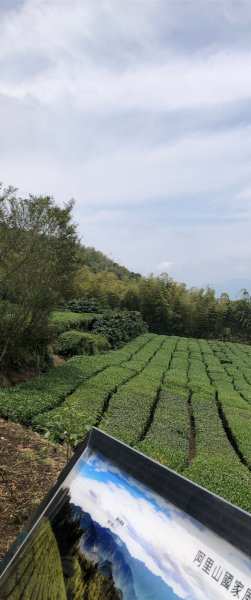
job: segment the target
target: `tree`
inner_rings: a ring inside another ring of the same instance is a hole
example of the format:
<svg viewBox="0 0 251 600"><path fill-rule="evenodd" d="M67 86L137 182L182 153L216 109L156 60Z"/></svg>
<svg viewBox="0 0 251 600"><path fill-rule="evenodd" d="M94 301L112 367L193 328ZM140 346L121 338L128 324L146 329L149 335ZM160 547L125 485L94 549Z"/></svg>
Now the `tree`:
<svg viewBox="0 0 251 600"><path fill-rule="evenodd" d="M160 279L151 276L151 277L142 279L139 284L139 293L140 299L139 301L140 311L144 319L149 326L149 330L160 334L166 334L170 333L170 322L171 312L166 291L165 282Z"/></svg>
<svg viewBox="0 0 251 600"><path fill-rule="evenodd" d="M15 189L10 187L6 189L0 188L0 370L9 365L15 366L40 360L46 356L48 343L51 334L48 322L49 313L58 303L66 300L72 296L75 274L77 267L77 255L78 241L75 226L72 222L73 201L68 202L63 208L56 205L50 196L28 196L28 198L19 198Z"/></svg>

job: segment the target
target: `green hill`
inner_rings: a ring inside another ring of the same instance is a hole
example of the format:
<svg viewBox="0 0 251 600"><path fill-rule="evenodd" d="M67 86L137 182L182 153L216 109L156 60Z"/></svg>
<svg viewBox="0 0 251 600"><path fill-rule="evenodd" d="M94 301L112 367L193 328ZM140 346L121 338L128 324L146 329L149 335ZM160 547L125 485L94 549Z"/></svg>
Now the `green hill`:
<svg viewBox="0 0 251 600"><path fill-rule="evenodd" d="M109 258L106 255L92 247L81 246L80 253L80 259L82 264L88 267L95 273L104 272L108 271L116 274L119 279L139 279L141 275L133 272Z"/></svg>

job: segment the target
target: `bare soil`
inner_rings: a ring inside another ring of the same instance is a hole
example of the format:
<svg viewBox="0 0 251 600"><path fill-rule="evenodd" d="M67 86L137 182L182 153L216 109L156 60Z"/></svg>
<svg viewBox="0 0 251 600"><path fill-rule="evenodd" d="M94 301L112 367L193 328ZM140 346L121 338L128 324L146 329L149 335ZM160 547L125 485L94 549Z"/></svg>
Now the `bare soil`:
<svg viewBox="0 0 251 600"><path fill-rule="evenodd" d="M32 431L14 423L0 419L0 560L2 559L26 521L30 517L32 512L39 504L54 483L69 458L66 448L51 443Z"/></svg>
<svg viewBox="0 0 251 600"><path fill-rule="evenodd" d="M60 366L65 362L66 362L65 358L62 357L58 355L54 354L53 353L52 358L53 366L56 367Z"/></svg>

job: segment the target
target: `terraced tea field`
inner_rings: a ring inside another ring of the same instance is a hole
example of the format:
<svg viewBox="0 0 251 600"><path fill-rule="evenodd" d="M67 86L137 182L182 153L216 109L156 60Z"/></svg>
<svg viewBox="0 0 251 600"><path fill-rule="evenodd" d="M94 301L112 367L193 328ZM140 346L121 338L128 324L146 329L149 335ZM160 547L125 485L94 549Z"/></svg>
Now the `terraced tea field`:
<svg viewBox="0 0 251 600"><path fill-rule="evenodd" d="M13 388L0 390L0 416L26 424L58 441L68 438L72 443L81 440L90 426L95 425L247 510L251 512L251 347L246 345L146 334L137 338L119 350L95 356L83 356L71 359L63 365L36 379Z"/></svg>

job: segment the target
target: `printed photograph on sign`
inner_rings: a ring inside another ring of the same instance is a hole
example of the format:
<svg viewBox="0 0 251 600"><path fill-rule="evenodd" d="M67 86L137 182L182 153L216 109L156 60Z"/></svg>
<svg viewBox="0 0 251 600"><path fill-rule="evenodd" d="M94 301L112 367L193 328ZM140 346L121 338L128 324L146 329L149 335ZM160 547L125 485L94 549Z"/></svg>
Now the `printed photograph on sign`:
<svg viewBox="0 0 251 600"><path fill-rule="evenodd" d="M193 600L236 598L251 600L251 563L246 556L212 532L203 525L132 478L99 455L86 450L59 491L50 509L42 518L20 555L18 566L3 591L3 599L13 600L23 596L29 600L44 599L77 600L176 600L182 599Z"/></svg>

